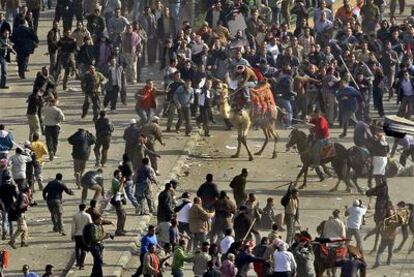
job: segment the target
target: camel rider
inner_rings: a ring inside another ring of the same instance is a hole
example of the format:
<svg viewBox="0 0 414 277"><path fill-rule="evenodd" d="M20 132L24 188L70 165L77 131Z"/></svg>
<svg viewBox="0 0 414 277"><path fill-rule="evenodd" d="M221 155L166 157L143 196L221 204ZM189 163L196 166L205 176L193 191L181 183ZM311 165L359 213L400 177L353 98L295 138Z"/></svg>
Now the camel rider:
<svg viewBox="0 0 414 277"><path fill-rule="evenodd" d="M414 138L410 135L406 134L403 138L395 138L393 146L391 152L391 157L393 157L395 153L398 146L401 146L403 150L400 157L400 161L401 165L405 167L407 159L410 155L413 162L414 158Z"/></svg>
<svg viewBox="0 0 414 277"><path fill-rule="evenodd" d="M321 153L322 148L330 144L330 140L329 127L327 119L322 115L317 108L312 114L309 122L311 127L310 131L313 140L312 153L315 167L320 165L321 156L320 151Z"/></svg>
<svg viewBox="0 0 414 277"><path fill-rule="evenodd" d="M243 89L242 92L243 92L241 101L244 101L241 103L246 104L250 102L250 89L256 87L257 83L257 77L255 73L252 69L248 67L243 65L240 65L236 67L236 77L238 85L237 90Z"/></svg>

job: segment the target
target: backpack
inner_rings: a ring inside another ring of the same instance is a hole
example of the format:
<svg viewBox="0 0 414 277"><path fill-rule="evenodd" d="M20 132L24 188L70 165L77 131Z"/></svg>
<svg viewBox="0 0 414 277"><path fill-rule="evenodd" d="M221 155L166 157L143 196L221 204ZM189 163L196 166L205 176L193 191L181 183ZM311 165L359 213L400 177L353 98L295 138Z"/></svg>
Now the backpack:
<svg viewBox="0 0 414 277"><path fill-rule="evenodd" d="M100 229L99 231L99 226L93 223L86 224L83 230L83 241L86 247L91 247L99 242L99 235Z"/></svg>

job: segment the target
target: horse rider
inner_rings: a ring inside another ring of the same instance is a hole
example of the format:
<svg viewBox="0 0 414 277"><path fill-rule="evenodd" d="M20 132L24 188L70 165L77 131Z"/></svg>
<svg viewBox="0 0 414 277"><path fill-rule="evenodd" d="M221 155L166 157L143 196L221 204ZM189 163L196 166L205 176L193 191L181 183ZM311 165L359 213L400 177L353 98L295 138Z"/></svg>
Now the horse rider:
<svg viewBox="0 0 414 277"><path fill-rule="evenodd" d="M394 143L391 152L391 157L393 157L395 153L398 146L401 146L403 150L400 157L400 161L401 165L405 167L407 159L410 155L413 162L414 158L414 140L413 136L406 134L403 138L399 138L395 137Z"/></svg>
<svg viewBox="0 0 414 277"><path fill-rule="evenodd" d="M323 148L331 143L330 139L329 126L327 119L322 115L317 108L311 115L308 126L309 124L311 127L310 131L313 143L312 148L312 154L315 167L319 167L321 158L321 153L320 153Z"/></svg>
<svg viewBox="0 0 414 277"><path fill-rule="evenodd" d="M365 119L367 120L361 120L356 123L354 130L353 140L355 145L361 148L368 149L369 142L371 141L373 136L371 130L370 126L371 120L369 119Z"/></svg>

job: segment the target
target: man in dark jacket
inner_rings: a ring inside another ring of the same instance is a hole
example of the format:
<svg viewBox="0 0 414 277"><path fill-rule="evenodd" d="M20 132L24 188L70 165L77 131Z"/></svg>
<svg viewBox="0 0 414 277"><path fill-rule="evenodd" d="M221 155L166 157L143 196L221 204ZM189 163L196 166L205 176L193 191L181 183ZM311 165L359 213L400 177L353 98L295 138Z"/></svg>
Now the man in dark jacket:
<svg viewBox="0 0 414 277"><path fill-rule="evenodd" d="M59 28L59 22L54 20L52 28L48 33L47 36L47 41L49 57L50 64L49 69L50 73L54 76L56 76L56 68L58 56L58 43L61 37L61 32Z"/></svg>
<svg viewBox="0 0 414 277"><path fill-rule="evenodd" d="M62 84L63 86L63 90L66 90L70 72L72 75L75 71L75 54L77 45L75 39L71 37L71 32L69 28L69 30L65 29L64 32L63 37L59 40L58 45L58 60L56 68L55 77L54 75L55 80L58 80L61 73L63 67L64 73Z"/></svg>
<svg viewBox="0 0 414 277"><path fill-rule="evenodd" d="M100 166L104 167L106 163L107 159L107 155L110 145L111 141L112 133L114 129L113 125L109 118L106 117L106 112L101 110L100 114L100 118L95 122L96 136L96 143L94 148L94 152L96 160L95 167L99 167Z"/></svg>
<svg viewBox="0 0 414 277"><path fill-rule="evenodd" d="M11 238L13 234L13 226L12 222L8 218L9 212L18 195L16 186L13 182L11 178L10 174L6 174L3 179L3 181L0 187L0 198L1 202L2 220L2 240L5 240L8 232L9 232Z"/></svg>
<svg viewBox="0 0 414 277"><path fill-rule="evenodd" d="M31 141L33 136L35 133L40 134L41 128L40 117L41 119L41 109L43 105L42 97L40 95L40 91L33 91L33 92L28 98L26 102L27 102L27 113L29 129L29 140Z"/></svg>
<svg viewBox="0 0 414 277"><path fill-rule="evenodd" d="M241 241L245 238L245 241L253 239L252 238L251 232L255 235L256 239L256 243L260 243L260 235L258 231L253 228L252 229L249 234L248 232L252 224L253 223L251 218L248 213L248 209L247 207L243 205L243 206L239 207L239 214L234 218L234 222L233 227L235 235L235 241Z"/></svg>
<svg viewBox="0 0 414 277"><path fill-rule="evenodd" d="M100 8L97 7L94 14L91 14L87 16L87 28L89 32L90 32L92 37L96 39L97 38L101 36L105 29L105 22L103 18L103 17L100 16Z"/></svg>
<svg viewBox="0 0 414 277"><path fill-rule="evenodd" d="M85 98L82 110L83 111L81 117L83 118L87 115L89 107L90 101L92 102L93 114L93 119L94 123L97 120L101 107L100 95L102 94L102 87L107 81L103 74L95 70L95 67L92 65L90 65L87 72L84 75L81 82L83 92L85 93Z"/></svg>
<svg viewBox="0 0 414 277"><path fill-rule="evenodd" d="M131 124L124 130L123 138L125 142L125 152L129 159L132 163L132 165L134 172L136 171L138 166L136 157L138 154L138 139L140 134L140 130L137 125L136 123L136 119L131 119L129 123Z"/></svg>
<svg viewBox="0 0 414 277"><path fill-rule="evenodd" d="M206 177L206 182L203 183L199 188L197 192L197 196L201 198L203 207L205 209L210 210L212 209L215 202L218 198L219 196L219 192L217 186L213 181L213 175L211 174L207 174Z"/></svg>
<svg viewBox="0 0 414 277"><path fill-rule="evenodd" d="M221 191L218 200L214 203L215 218L213 222L211 231L210 232L210 242L214 242L221 241L225 234L225 230L232 228L232 219L236 212L237 207L234 202L227 195L226 191Z"/></svg>
<svg viewBox="0 0 414 277"><path fill-rule="evenodd" d="M14 50L16 51L17 55L18 72L21 79L25 79L25 71L27 71L27 68L30 54L34 54L34 49L38 46L39 41L37 36L31 28L25 26L25 21L20 21L18 27L14 29L10 40L14 43Z"/></svg>
<svg viewBox="0 0 414 277"><path fill-rule="evenodd" d="M245 191L246 181L247 175L248 177L248 172L246 168L243 168L240 174L234 177L229 186L232 188L234 197L236 204L237 207L240 207L247 198L247 195Z"/></svg>
<svg viewBox="0 0 414 277"><path fill-rule="evenodd" d="M96 57L95 47L94 47L92 39L89 35L83 38L83 40L84 44L80 47L76 62L80 72L78 73L82 76L87 70L90 65L94 64Z"/></svg>
<svg viewBox="0 0 414 277"><path fill-rule="evenodd" d="M53 232L59 232L62 236L66 235L63 228L62 213L63 213L62 200L62 193L65 192L70 195L74 195L73 191L66 186L62 181L63 177L61 173L57 173L55 179L47 184L43 191L43 199L47 201L48 208L51 214L51 218L53 225Z"/></svg>
<svg viewBox="0 0 414 277"><path fill-rule="evenodd" d="M174 208L175 206L173 192L171 183L166 183L165 185L165 189L159 194L158 198L157 217L158 223L163 222L168 222L171 220L174 213Z"/></svg>
<svg viewBox="0 0 414 277"><path fill-rule="evenodd" d="M82 129L78 129L72 136L68 138L68 142L73 146L72 151L72 155L74 166L74 174L76 179L76 183L79 189L81 184L80 181L83 174L85 170L86 163L89 159L90 154L92 145L95 144L96 140L95 136L88 131Z"/></svg>

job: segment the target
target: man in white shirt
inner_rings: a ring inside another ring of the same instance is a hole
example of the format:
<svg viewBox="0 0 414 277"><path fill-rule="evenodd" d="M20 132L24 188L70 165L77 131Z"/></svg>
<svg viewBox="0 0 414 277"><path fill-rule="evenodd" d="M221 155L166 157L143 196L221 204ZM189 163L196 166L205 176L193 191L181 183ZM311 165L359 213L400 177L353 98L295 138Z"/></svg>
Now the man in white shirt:
<svg viewBox="0 0 414 277"><path fill-rule="evenodd" d="M86 247L83 242L83 230L86 225L92 223L91 215L85 212L86 206L85 204L79 204L79 212L75 214L72 218L72 224L71 237L75 242L75 246L76 266L80 269L84 269L84 263L86 255Z"/></svg>
<svg viewBox="0 0 414 277"><path fill-rule="evenodd" d="M31 162L32 160L30 156L28 155L23 154L23 150L20 148L16 148L16 154L10 157L9 160L9 165L11 165L11 170L13 178L18 187L20 192L26 185L26 163Z"/></svg>
<svg viewBox="0 0 414 277"><path fill-rule="evenodd" d="M174 211L177 215L177 221L179 222L178 227L180 233L182 234L186 233L187 235L191 234L189 226L189 211L192 206L193 205L191 200L190 199L190 193L186 192L184 192L181 197L181 203L177 204L176 209L175 207ZM192 243L188 243L189 246Z"/></svg>
<svg viewBox="0 0 414 277"><path fill-rule="evenodd" d="M170 234L169 232L172 225L171 224L169 221L163 221L165 222L160 222L156 228L156 233L157 239L160 245L163 246L168 243L170 242Z"/></svg>
<svg viewBox="0 0 414 277"><path fill-rule="evenodd" d="M234 242L235 241L233 236L232 235L232 228L231 230L230 228L225 230L225 236L220 242L220 250L223 255L227 253L231 246Z"/></svg>
<svg viewBox="0 0 414 277"><path fill-rule="evenodd" d="M314 27L314 31L319 35L320 35L326 30L332 27L333 25L332 21L328 20L327 17L326 13L322 12L321 14L320 12L320 17L318 21L316 21Z"/></svg>
<svg viewBox="0 0 414 277"><path fill-rule="evenodd" d="M345 238L346 234L346 231L345 224L341 221L339 217L340 216L340 212L338 209L334 210L331 217L325 222L324 229L322 235L322 237L327 238Z"/></svg>
<svg viewBox="0 0 414 277"><path fill-rule="evenodd" d="M282 243L279 247L279 251L275 251L273 255L273 259L275 267L274 266L274 271L276 274L276 276L280 276L278 274L284 273L287 274L282 276L290 276L291 273L296 271L297 265L293 255L291 252L287 251L288 246L286 243Z"/></svg>
<svg viewBox="0 0 414 277"><path fill-rule="evenodd" d="M349 240L350 239L354 236L357 244L357 246L362 252L362 244L360 232L360 228L362 224L363 218L367 211L367 208L363 207L361 201L359 200L354 200L353 203L352 207L346 208L345 216L348 216L347 221L347 225L346 236Z"/></svg>

